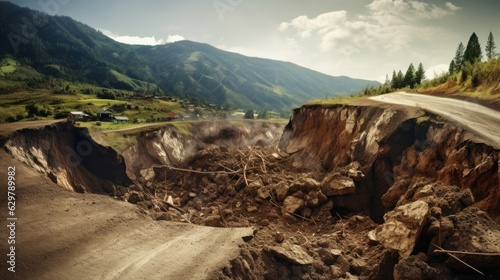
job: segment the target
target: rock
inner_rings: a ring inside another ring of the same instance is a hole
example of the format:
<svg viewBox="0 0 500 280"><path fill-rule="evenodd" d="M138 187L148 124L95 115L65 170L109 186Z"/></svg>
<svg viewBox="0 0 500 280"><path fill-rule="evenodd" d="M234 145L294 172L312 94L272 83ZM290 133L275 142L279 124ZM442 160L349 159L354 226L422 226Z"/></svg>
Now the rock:
<svg viewBox="0 0 500 280"><path fill-rule="evenodd" d="M370 232L369 230L368 237L368 244L371 245L378 245L379 243L377 239L376 232L376 230L371 230Z"/></svg>
<svg viewBox="0 0 500 280"><path fill-rule="evenodd" d="M444 241L442 247L448 250L471 252L494 253L500 252L500 224L491 219L486 213L475 207L469 207L455 215L447 217L454 222L454 227L449 236ZM456 255L462 260L479 270L496 270L500 261L500 256L462 255ZM467 267L452 258L448 258L447 265L452 268L459 270L467 270Z"/></svg>
<svg viewBox="0 0 500 280"><path fill-rule="evenodd" d="M257 196L258 194L258 190L264 186L261 180L259 179L254 181L253 181L249 183L247 187L245 188L245 192L253 196Z"/></svg>
<svg viewBox="0 0 500 280"><path fill-rule="evenodd" d="M345 256L341 255L340 254L337 258L336 262L335 262L338 267L345 273L349 271L350 267L350 264L348 260Z"/></svg>
<svg viewBox="0 0 500 280"><path fill-rule="evenodd" d="M367 274L370 270L371 269L370 265L365 262L362 258L357 258L353 259L350 265L352 271L358 275L362 275Z"/></svg>
<svg viewBox="0 0 500 280"><path fill-rule="evenodd" d="M397 251L402 258L409 257L419 237L426 220L430 213L430 209L427 203L420 201L416 201L411 203L400 206L389 212L384 215L385 222L376 228L376 238L386 249Z"/></svg>
<svg viewBox="0 0 500 280"><path fill-rule="evenodd" d="M470 188L468 188L461 191L461 193L460 202L466 207L471 206L475 203L475 199L473 194L472 193Z"/></svg>
<svg viewBox="0 0 500 280"><path fill-rule="evenodd" d="M436 279L438 272L437 270L429 266L421 256L411 256L404 259L399 262L394 268L394 280L409 280L432 279Z"/></svg>
<svg viewBox="0 0 500 280"><path fill-rule="evenodd" d="M324 178L321 189L322 193L327 196L333 196L349 194L355 192L355 184L352 178L346 177L341 175L337 173L333 173Z"/></svg>
<svg viewBox="0 0 500 280"><path fill-rule="evenodd" d="M342 255L342 251L338 249L332 249L330 250L332 254L333 254L335 258L337 258Z"/></svg>
<svg viewBox="0 0 500 280"><path fill-rule="evenodd" d="M288 194L289 187L288 186L288 185L282 182L280 182L280 183L272 185L272 190L273 190L276 197L276 200L281 202L282 201L285 199Z"/></svg>
<svg viewBox="0 0 500 280"><path fill-rule="evenodd" d="M220 227L222 226L221 217L218 215L211 215L207 217L206 216L204 223L207 226L216 227Z"/></svg>
<svg viewBox="0 0 500 280"><path fill-rule="evenodd" d="M136 191L129 192L127 200L129 203L136 204L139 202L144 200L144 198L143 194Z"/></svg>
<svg viewBox="0 0 500 280"><path fill-rule="evenodd" d="M294 213L299 210L303 208L304 208L305 204L304 200L296 197L294 196L287 196L283 202L283 206L282 213L284 214L288 212L289 213Z"/></svg>
<svg viewBox="0 0 500 280"><path fill-rule="evenodd" d="M173 205L174 205L174 201L172 196L170 195L168 195L167 199L167 203Z"/></svg>
<svg viewBox="0 0 500 280"><path fill-rule="evenodd" d="M266 186L263 186L259 188L257 192L257 198L264 200L266 200L270 198L270 191L271 191L270 187Z"/></svg>
<svg viewBox="0 0 500 280"><path fill-rule="evenodd" d="M353 169L349 169L348 172L348 177L354 179L352 180L358 181L365 177L362 171Z"/></svg>
<svg viewBox="0 0 500 280"><path fill-rule="evenodd" d="M401 197L405 194L408 189L410 185L410 180L408 179L400 179L402 180L397 180L389 190L383 195L381 199L382 203L386 209L392 210L395 206L396 208L397 203Z"/></svg>
<svg viewBox="0 0 500 280"><path fill-rule="evenodd" d="M260 226L264 226L264 227L269 225L270 223L271 222L267 219L264 219L259 221L256 223Z"/></svg>
<svg viewBox="0 0 500 280"><path fill-rule="evenodd" d="M330 242L327 240L321 240L319 241L318 241L317 245L320 247L324 248L328 248L330 246Z"/></svg>
<svg viewBox="0 0 500 280"><path fill-rule="evenodd" d="M321 183L312 178L303 178L305 179L301 179L300 182L303 183L304 188L302 189L306 191L309 190L317 190L320 188L321 184Z"/></svg>
<svg viewBox="0 0 500 280"><path fill-rule="evenodd" d="M258 210L259 209L255 206L248 206L250 207L246 207L248 208L246 209L248 213L256 213Z"/></svg>
<svg viewBox="0 0 500 280"><path fill-rule="evenodd" d="M230 209L223 209L221 212L222 216L225 218L227 218L234 215L234 212Z"/></svg>
<svg viewBox="0 0 500 280"><path fill-rule="evenodd" d="M331 267L330 265L330 270L332 277L332 279L341 279L345 275L346 271L343 271L340 267L336 265L332 265Z"/></svg>
<svg viewBox="0 0 500 280"><path fill-rule="evenodd" d="M392 279L393 277L394 266L398 263L398 254L392 251L386 250L384 249L378 256L378 260L376 265L372 268L370 273L367 279Z"/></svg>
<svg viewBox="0 0 500 280"><path fill-rule="evenodd" d="M327 197L320 191L311 191L305 196L305 200L308 207L316 207L320 205L326 201L327 199Z"/></svg>
<svg viewBox="0 0 500 280"><path fill-rule="evenodd" d="M280 243L284 242L285 238L284 234L280 232L276 232L274 236L276 242Z"/></svg>
<svg viewBox="0 0 500 280"><path fill-rule="evenodd" d="M318 250L318 254L324 264L330 266L328 265L332 265L335 263L336 259L330 250L323 248L322 248Z"/></svg>
<svg viewBox="0 0 500 280"><path fill-rule="evenodd" d="M346 274L345 279L348 280L357 280L360 278L356 276L351 274L352 273L346 272Z"/></svg>
<svg viewBox="0 0 500 280"><path fill-rule="evenodd" d="M155 173L153 169L154 168L146 168L148 169L144 169L140 170L140 173L142 177L143 177L145 181L149 181L153 179L155 177Z"/></svg>
<svg viewBox="0 0 500 280"><path fill-rule="evenodd" d="M191 198L196 198L198 195L197 194L193 192L189 192L188 196Z"/></svg>
<svg viewBox="0 0 500 280"><path fill-rule="evenodd" d="M313 264L314 260L306 251L304 248L298 245L285 242L278 246L267 247L267 251L274 256L283 260L285 260L293 264L304 265Z"/></svg>

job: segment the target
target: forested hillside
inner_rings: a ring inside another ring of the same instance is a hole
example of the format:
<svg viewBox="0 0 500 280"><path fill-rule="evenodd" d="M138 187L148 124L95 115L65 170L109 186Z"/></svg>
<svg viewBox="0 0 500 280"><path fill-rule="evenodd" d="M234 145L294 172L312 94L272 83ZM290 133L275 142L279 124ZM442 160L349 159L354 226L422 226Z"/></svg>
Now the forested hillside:
<svg viewBox="0 0 500 280"><path fill-rule="evenodd" d="M333 77L290 63L257 58L252 58L220 50L206 44L184 41L158 46L137 46L122 44L114 41L93 28L64 16L51 16L5 2L0 2L0 37L5 38L0 46L0 58L12 57L24 65L32 68L43 75L75 82L92 84L96 86L186 98L193 98L204 102L243 108L260 108L286 110L299 105L307 99L347 95L359 91L368 85L378 86L378 82L342 77ZM40 77L27 81L32 86L40 82Z"/></svg>

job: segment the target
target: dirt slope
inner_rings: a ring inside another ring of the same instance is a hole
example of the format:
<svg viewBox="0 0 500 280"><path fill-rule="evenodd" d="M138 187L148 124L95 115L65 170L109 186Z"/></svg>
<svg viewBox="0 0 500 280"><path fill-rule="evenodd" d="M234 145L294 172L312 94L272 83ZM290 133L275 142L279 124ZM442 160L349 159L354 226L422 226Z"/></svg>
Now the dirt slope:
<svg viewBox="0 0 500 280"><path fill-rule="evenodd" d="M209 279L213 273L239 254L239 245L244 243L242 237L251 235L254 231L249 228L231 229L203 227L187 224L154 221L144 214L134 205L101 195L75 193L63 189L38 172L33 171L1 150L0 174L2 178L1 185L2 190L6 190L6 172L8 166L16 166L16 244L16 273L7 271L7 226L1 226L1 271L2 279L189 279ZM1 195L0 200L2 217L6 217L6 195ZM8 223L2 219L2 224Z"/></svg>

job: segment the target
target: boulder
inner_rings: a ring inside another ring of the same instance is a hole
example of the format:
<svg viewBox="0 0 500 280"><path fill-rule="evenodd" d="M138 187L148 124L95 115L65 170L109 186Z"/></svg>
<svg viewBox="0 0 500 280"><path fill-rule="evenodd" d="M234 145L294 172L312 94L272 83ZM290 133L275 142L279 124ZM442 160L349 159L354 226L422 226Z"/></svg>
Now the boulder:
<svg viewBox="0 0 500 280"><path fill-rule="evenodd" d="M295 244L291 244L287 242L285 242L280 245L276 246L268 247L267 248L268 253L278 258L289 262L293 264L304 265L313 264L314 260L307 252L304 248L300 246Z"/></svg>
<svg viewBox="0 0 500 280"><path fill-rule="evenodd" d="M410 280L431 279L435 279L439 272L434 268L430 267L426 262L428 258L421 252L418 256L411 256L400 261L394 268L393 277L394 275L394 280Z"/></svg>
<svg viewBox="0 0 500 280"><path fill-rule="evenodd" d="M295 197L296 196L287 196L283 202L283 214L287 213L294 213L299 210L305 207L305 202L303 199Z"/></svg>
<svg viewBox="0 0 500 280"><path fill-rule="evenodd" d="M444 241L442 247L447 250L458 251L484 253L493 253L498 255L492 256L477 255L467 254L456 254L457 257L479 270L496 270L500 261L500 257L498 254L500 251L500 224L495 222L487 213L482 211L475 207L468 207L459 213L447 217L453 222L454 226L450 234ZM468 268L453 258L448 258L447 263L451 268L459 270L470 270Z"/></svg>
<svg viewBox="0 0 500 280"><path fill-rule="evenodd" d="M423 227L430 213L429 205L425 202L421 201L417 201L400 206L389 212L384 215L384 223L376 228L376 238L386 249L397 251L402 258L409 257L413 249L420 236Z"/></svg>
<svg viewBox="0 0 500 280"><path fill-rule="evenodd" d="M352 178L347 177L341 175L337 173L332 173L324 178L322 182L321 190L324 195L329 196L335 196L349 194L355 192L355 184Z"/></svg>

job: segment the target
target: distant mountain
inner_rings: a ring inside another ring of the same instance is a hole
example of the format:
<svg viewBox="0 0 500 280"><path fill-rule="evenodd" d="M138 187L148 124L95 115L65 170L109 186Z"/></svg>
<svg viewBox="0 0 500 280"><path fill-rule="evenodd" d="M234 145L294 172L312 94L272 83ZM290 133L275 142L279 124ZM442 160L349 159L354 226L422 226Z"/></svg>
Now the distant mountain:
<svg viewBox="0 0 500 280"><path fill-rule="evenodd" d="M86 25L64 16L51 16L6 2L0 2L0 52L0 56L14 56L35 68L39 73L73 81L84 82L106 87L139 91L146 89L154 93L186 98L192 98L212 103L225 104L235 107L250 108L287 109L299 105L307 100L329 96L333 94L345 95L360 91L368 85L378 86L379 82L343 77L333 77L287 62L248 57L239 54L223 51L209 45L190 41L184 41L158 46L136 46L119 43Z"/></svg>

